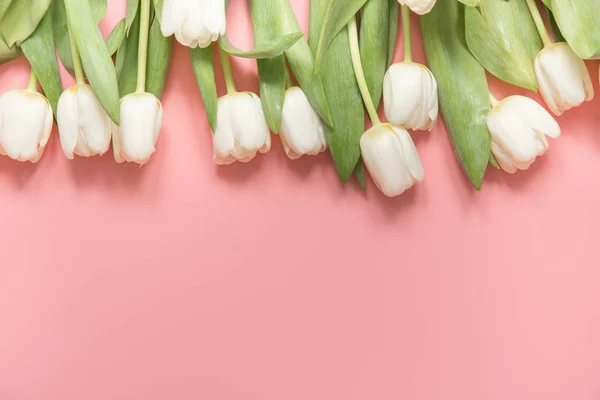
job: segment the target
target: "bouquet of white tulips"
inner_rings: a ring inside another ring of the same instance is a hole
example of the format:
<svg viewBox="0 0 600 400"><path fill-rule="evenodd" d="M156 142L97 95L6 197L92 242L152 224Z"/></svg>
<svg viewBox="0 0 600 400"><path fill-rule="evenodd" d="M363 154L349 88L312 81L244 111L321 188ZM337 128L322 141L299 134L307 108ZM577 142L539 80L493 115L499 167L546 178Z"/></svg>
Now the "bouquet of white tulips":
<svg viewBox="0 0 600 400"><path fill-rule="evenodd" d="M271 149L273 133L278 135L286 155L292 160L329 151L341 180L346 183L353 175L365 189L367 172L384 195L397 196L424 179L424 169L409 131L432 131L440 110L457 157L471 183L479 190L489 165L511 173L528 168L549 149L549 138L557 138L561 131L554 117L593 98L594 88L584 60L600 58L600 2L593 0L310 0L309 39L304 36L288 0L249 0L255 47L249 51L240 50L227 38L227 0L127 0L126 14L105 41L97 27L107 10L107 0L0 0L0 64L24 55L32 66L28 88L17 88L0 96L0 153L19 161L37 162L41 158L56 120L63 153L69 159L102 155L112 146L115 161L146 164L156 150L164 112L160 100L166 84L174 38L189 49L190 59L213 136L213 160L218 165L249 161ZM256 93L238 91L230 57L256 58L260 91ZM531 98L516 95L497 100L488 88L486 71L507 83L540 93L549 111ZM411 13L419 14L427 66L412 60ZM219 54L227 94L218 98L214 54ZM77 84L63 91L56 53L64 67L74 75ZM393 63L397 31L401 28L404 54L401 62ZM542 13L546 13L552 35L546 27Z"/></svg>

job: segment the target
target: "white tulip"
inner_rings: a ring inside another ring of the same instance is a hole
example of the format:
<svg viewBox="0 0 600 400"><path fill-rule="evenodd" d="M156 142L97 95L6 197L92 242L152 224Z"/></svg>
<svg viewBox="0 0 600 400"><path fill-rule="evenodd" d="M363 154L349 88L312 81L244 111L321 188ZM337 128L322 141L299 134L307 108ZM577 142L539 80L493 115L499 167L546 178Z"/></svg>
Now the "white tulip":
<svg viewBox="0 0 600 400"><path fill-rule="evenodd" d="M594 90L590 76L583 60L578 57L567 43L561 42L551 44L545 47L537 56L534 63L534 69L541 95L552 112L557 115L561 115L565 111L580 105L585 101L593 100Z"/></svg>
<svg viewBox="0 0 600 400"><path fill-rule="evenodd" d="M429 13L434 6L437 0L398 0L399 4L408 6L411 10L417 14L421 15ZM448 0L442 0L445 1L450 1ZM455 1L457 0L450 0Z"/></svg>
<svg viewBox="0 0 600 400"><path fill-rule="evenodd" d="M214 163L221 165L227 165L236 161L248 162L256 156L257 152L264 153L270 150L271 144L271 136L262 108L260 99L256 94L249 92L236 92L222 97L218 100L217 127L213 139Z"/></svg>
<svg viewBox="0 0 600 400"><path fill-rule="evenodd" d="M69 159L73 159L75 155L86 157L103 154L109 149L111 138L111 120L97 97L89 85L85 84L79 84L63 92L58 103L57 119L61 144L65 156Z"/></svg>
<svg viewBox="0 0 600 400"><path fill-rule="evenodd" d="M121 98L120 111L120 126L113 124L113 130L112 134L113 142L113 148L115 160L119 163L125 162L133 162L142 165L148 162L151 156L155 151L155 147L162 124L163 112L160 101L153 95L149 93L134 93Z"/></svg>
<svg viewBox="0 0 600 400"><path fill-rule="evenodd" d="M423 65L411 62L402 62L391 65L385 75L383 91L385 115L389 123L400 125L408 129L421 130L432 130L438 117L438 102L437 83L435 78L429 69Z"/></svg>
<svg viewBox="0 0 600 400"><path fill-rule="evenodd" d="M398 196L418 182L422 182L424 178L424 171L416 148L408 132L401 127L394 126L388 123L376 125L361 136L360 143L362 157L367 168L377 187L387 196L391 197Z"/></svg>
<svg viewBox="0 0 600 400"><path fill-rule="evenodd" d="M279 136L280 136L286 155L291 159L297 159L304 155L315 155L327 150L327 143L325 138L323 125L320 118L310 103L303 90L299 87L295 86L287 89L282 112L282 118Z"/></svg>
<svg viewBox="0 0 600 400"><path fill-rule="evenodd" d="M11 90L0 97L0 153L18 161L29 161L36 164L42 156L52 130L53 118L53 111L47 99L39 93L27 90Z"/></svg>
<svg viewBox="0 0 600 400"><path fill-rule="evenodd" d="M515 95L507 97L494 106L488 115L487 124L492 140L492 154L502 169L509 173L514 173L518 170L527 170L537 157L545 153L548 148L548 141L546 136L556 139L560 134L560 127L553 117L539 104L530 98Z"/></svg>
<svg viewBox="0 0 600 400"><path fill-rule="evenodd" d="M177 40L184 45L193 48L199 47L203 48L207 47L221 36L225 34L226 28L226 21L224 0L164 0L161 25L162 34L167 37L175 34Z"/></svg>

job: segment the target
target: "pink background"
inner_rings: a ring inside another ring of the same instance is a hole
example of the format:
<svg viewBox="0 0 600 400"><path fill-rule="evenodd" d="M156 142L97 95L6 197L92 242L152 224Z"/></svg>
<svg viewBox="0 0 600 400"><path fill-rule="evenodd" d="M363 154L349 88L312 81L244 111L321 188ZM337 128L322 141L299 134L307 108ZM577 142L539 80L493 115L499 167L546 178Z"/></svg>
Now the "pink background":
<svg viewBox="0 0 600 400"><path fill-rule="evenodd" d="M439 400L600 400L600 281L598 233L600 194L600 99L559 117L564 135L551 143L550 151L529 170L513 176L491 170L480 193L470 188L456 161L441 121L433 132L413 134L426 170L426 181L400 198L386 199L370 183L367 195L355 185L341 186L327 154L290 162L275 137L272 151L249 164L219 168L212 163L211 137L185 49L177 45L164 99L165 119L157 153L145 168L115 164L111 156L66 161L55 133L39 166L0 159L0 202L2 209L0 280L0 400L259 399L263 400L400 399ZM230 38L244 48L250 46L247 2L233 0L229 16ZM28 69L21 59L0 68L0 92L26 86ZM254 61L233 60L239 88L257 91ZM102 28L105 34L124 14L125 1L113 0ZM307 0L294 0L293 4L304 28L307 24ZM490 79L495 94L526 93ZM597 89L598 64L588 63ZM423 61L420 39L416 39L417 59ZM73 84L65 74L65 87Z"/></svg>

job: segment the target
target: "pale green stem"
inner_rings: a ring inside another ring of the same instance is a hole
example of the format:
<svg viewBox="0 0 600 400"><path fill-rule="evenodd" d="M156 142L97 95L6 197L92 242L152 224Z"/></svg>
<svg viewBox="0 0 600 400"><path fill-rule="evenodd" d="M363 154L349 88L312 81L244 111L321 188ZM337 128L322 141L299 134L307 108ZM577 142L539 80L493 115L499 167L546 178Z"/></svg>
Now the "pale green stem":
<svg viewBox="0 0 600 400"><path fill-rule="evenodd" d="M221 60L221 64L228 95L229 94L236 93L237 91L233 75L230 61L229 54L226 52L219 46L219 51Z"/></svg>
<svg viewBox="0 0 600 400"><path fill-rule="evenodd" d="M491 92L489 92L489 96L490 102L492 106L492 108L497 106L500 102L498 101L496 97L495 98Z"/></svg>
<svg viewBox="0 0 600 400"><path fill-rule="evenodd" d="M537 29L542 40L544 46L547 46L553 43L552 42L549 36L535 0L526 0L531 14Z"/></svg>
<svg viewBox="0 0 600 400"><path fill-rule="evenodd" d="M37 93L37 83L38 81L33 69L31 69L29 78L29 82L27 88L28 91Z"/></svg>
<svg viewBox="0 0 600 400"><path fill-rule="evenodd" d="M136 91L139 93L145 92L146 82L147 57L150 17L151 0L141 0L140 36L139 40L138 57L138 71L137 78L138 78Z"/></svg>
<svg viewBox="0 0 600 400"><path fill-rule="evenodd" d="M85 84L85 77L82 66L81 61L76 45L74 38L71 33L69 28L69 36L71 52L77 85Z"/></svg>
<svg viewBox="0 0 600 400"><path fill-rule="evenodd" d="M410 10L407 5L402 5L401 8L402 19L403 29L403 35L404 57L404 62L412 62L412 44L411 35L410 14Z"/></svg>
<svg viewBox="0 0 600 400"><path fill-rule="evenodd" d="M285 63L285 86L287 90L293 86L293 81L291 77L287 63Z"/></svg>
<svg viewBox="0 0 600 400"><path fill-rule="evenodd" d="M363 68L360 54L356 16L353 16L348 24L348 28L350 43L350 48L352 61L357 82L366 108L373 125L379 125L381 123L372 99L370 95Z"/></svg>

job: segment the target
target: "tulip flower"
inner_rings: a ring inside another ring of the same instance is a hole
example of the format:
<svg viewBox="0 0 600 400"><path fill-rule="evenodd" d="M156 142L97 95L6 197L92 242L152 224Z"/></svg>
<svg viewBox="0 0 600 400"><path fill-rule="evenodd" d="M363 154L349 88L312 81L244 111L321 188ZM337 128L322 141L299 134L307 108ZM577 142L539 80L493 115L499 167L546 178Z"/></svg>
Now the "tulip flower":
<svg viewBox="0 0 600 400"><path fill-rule="evenodd" d="M219 36L224 35L226 30L226 24L224 0L164 0L162 14L161 29L164 36L167 37L175 34L176 39L183 45L193 48L199 47L204 48L208 46L219 38Z"/></svg>
<svg viewBox="0 0 600 400"><path fill-rule="evenodd" d="M327 150L327 143L325 138L323 125L318 115L310 103L304 92L300 87L295 86L290 88L286 91L282 114L282 118L279 136L280 136L286 155L291 159L295 159L299 158L303 155L315 155Z"/></svg>
<svg viewBox="0 0 600 400"><path fill-rule="evenodd" d="M434 6L437 0L398 0L399 4L408 6L412 11L420 15L429 13ZM458 1L456 0L442 0L445 1Z"/></svg>
<svg viewBox="0 0 600 400"><path fill-rule="evenodd" d="M69 159L74 159L74 154L84 157L104 154L109 149L111 138L111 121L91 87L86 84L78 84L63 92L58 103L57 118L60 140L64 154Z"/></svg>
<svg viewBox="0 0 600 400"><path fill-rule="evenodd" d="M114 155L115 159L118 163L127 162L133 162L142 165L148 162L151 156L155 151L155 147L162 124L163 113L160 101L153 94L142 92L137 92L126 96L121 101L120 108L121 122L120 126L113 124L113 129L112 134Z"/></svg>
<svg viewBox="0 0 600 400"><path fill-rule="evenodd" d="M32 71L28 90L12 90L0 96L0 153L18 161L37 163L42 156L51 132L53 121L53 111L47 99L36 91L37 81Z"/></svg>
<svg viewBox="0 0 600 400"><path fill-rule="evenodd" d="M518 170L527 170L538 156L544 155L548 148L548 142L547 137L555 138L560 135L560 127L553 117L540 105L530 98L515 95L506 98L499 102L491 97L493 107L488 115L487 124L492 140L492 153L501 168L509 173L514 173Z"/></svg>
<svg viewBox="0 0 600 400"><path fill-rule="evenodd" d="M235 92L222 97L218 100L217 127L213 139L214 163L221 165L227 165L236 161L248 162L256 156L257 152L264 153L270 150L271 144L271 136L262 108L260 99L256 94L249 92Z"/></svg>
<svg viewBox="0 0 600 400"><path fill-rule="evenodd" d="M379 190L389 197L398 196L417 183L424 181L424 171L416 148L408 132L401 127L395 126L388 123L375 126L363 134L360 140L360 144L363 160L371 176Z"/></svg>
<svg viewBox="0 0 600 400"><path fill-rule="evenodd" d="M593 100L594 90L590 76L583 60L578 57L566 42L548 44L537 56L534 63L534 69L541 95L552 112L557 115L561 115L565 111L580 105L585 101Z"/></svg>
<svg viewBox="0 0 600 400"><path fill-rule="evenodd" d="M428 68L423 65L412 62L401 62L391 65L384 77L384 109L387 120L396 125L401 125L408 129L421 130L432 130L438 117L438 99L436 79Z"/></svg>

